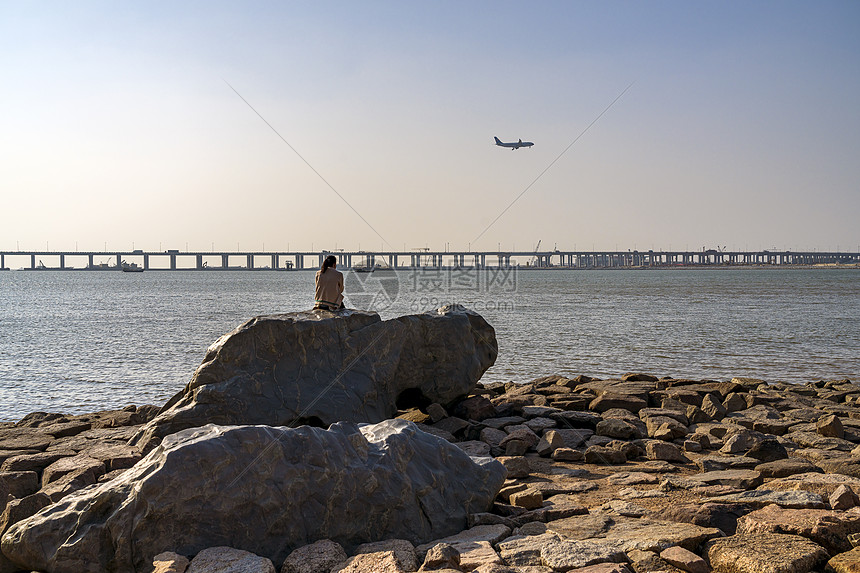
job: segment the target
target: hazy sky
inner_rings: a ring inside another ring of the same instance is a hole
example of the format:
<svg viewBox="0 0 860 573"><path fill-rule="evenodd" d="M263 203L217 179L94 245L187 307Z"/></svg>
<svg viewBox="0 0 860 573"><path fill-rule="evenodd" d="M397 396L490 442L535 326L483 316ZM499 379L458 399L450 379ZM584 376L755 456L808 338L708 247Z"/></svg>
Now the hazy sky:
<svg viewBox="0 0 860 573"><path fill-rule="evenodd" d="M361 249L433 247L531 250L536 244L563 249L696 249L726 246L731 249L860 250L860 2L691 2L687 1L613 2L436 1L432 2L206 2L0 2L0 250L61 249L208 249ZM472 242L632 82L634 84L477 242ZM227 81L372 225L370 229L228 85ZM534 148L512 151L493 146L493 138L534 141Z"/></svg>

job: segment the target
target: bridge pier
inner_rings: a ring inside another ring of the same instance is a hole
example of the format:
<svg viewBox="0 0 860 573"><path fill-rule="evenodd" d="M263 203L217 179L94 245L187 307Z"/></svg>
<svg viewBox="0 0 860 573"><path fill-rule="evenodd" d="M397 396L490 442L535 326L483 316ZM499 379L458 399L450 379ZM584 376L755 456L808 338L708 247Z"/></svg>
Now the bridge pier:
<svg viewBox="0 0 860 573"><path fill-rule="evenodd" d="M143 262L144 270L149 270L150 266L149 261L149 256L148 254L144 254L143 258Z"/></svg>
<svg viewBox="0 0 860 573"><path fill-rule="evenodd" d="M225 254L221 254L221 269L226 270L228 269L229 263L229 255Z"/></svg>
<svg viewBox="0 0 860 573"><path fill-rule="evenodd" d="M169 255L170 261L170 269L172 270L176 270L177 266L177 258L175 254L171 254Z"/></svg>
<svg viewBox="0 0 860 573"><path fill-rule="evenodd" d="M279 256L276 254L272 254L271 257L271 268L275 270L279 268Z"/></svg>
<svg viewBox="0 0 860 573"><path fill-rule="evenodd" d="M246 266L248 270L253 270L254 268L254 255L249 253L246 257Z"/></svg>
<svg viewBox="0 0 860 573"><path fill-rule="evenodd" d="M199 255L196 255L196 269L198 270L202 270L203 268L203 257L201 254L197 254Z"/></svg>

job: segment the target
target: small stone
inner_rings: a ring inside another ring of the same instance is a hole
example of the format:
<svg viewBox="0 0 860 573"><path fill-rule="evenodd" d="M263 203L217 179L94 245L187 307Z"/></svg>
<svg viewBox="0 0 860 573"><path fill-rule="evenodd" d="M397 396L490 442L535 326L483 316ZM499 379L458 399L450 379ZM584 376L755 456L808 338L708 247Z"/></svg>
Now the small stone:
<svg viewBox="0 0 860 573"><path fill-rule="evenodd" d="M481 441L483 441L492 447L500 446L502 440L507 437L507 433L500 429L487 427L482 429L479 436Z"/></svg>
<svg viewBox="0 0 860 573"><path fill-rule="evenodd" d="M779 478L786 477L797 474L818 472L823 473L820 467L809 461L803 458L787 458L764 463L755 466L756 471L760 472L764 478Z"/></svg>
<svg viewBox="0 0 860 573"><path fill-rule="evenodd" d="M671 565L662 559L654 552L638 550L634 549L626 553L632 564L633 570L637 573L663 572L668 573L681 573L681 570Z"/></svg>
<svg viewBox="0 0 860 573"><path fill-rule="evenodd" d="M521 440L510 440L503 446L505 451L505 456L513 457L525 455L528 451L530 445L526 442Z"/></svg>
<svg viewBox="0 0 860 573"><path fill-rule="evenodd" d="M551 456L553 460L563 462L575 462L583 460L584 455L582 451L576 449L564 447L554 450Z"/></svg>
<svg viewBox="0 0 860 573"><path fill-rule="evenodd" d="M775 439L765 439L751 447L746 454L747 457L754 458L763 462L771 462L789 457L785 447Z"/></svg>
<svg viewBox="0 0 860 573"><path fill-rule="evenodd" d="M357 547L355 551L355 555L385 552L393 552L396 561L403 571L416 571L418 567L417 557L413 544L407 540L399 539L393 539L382 541L362 544Z"/></svg>
<svg viewBox="0 0 860 573"><path fill-rule="evenodd" d="M189 560L185 557L172 552L164 552L153 557L153 569L152 573L184 573L189 565Z"/></svg>
<svg viewBox="0 0 860 573"><path fill-rule="evenodd" d="M834 573L857 573L860 569L860 548L856 548L849 551L832 557L827 563L827 571L830 571Z"/></svg>
<svg viewBox="0 0 860 573"><path fill-rule="evenodd" d="M624 439L641 438L642 436L637 427L627 421L620 419L606 419L599 421L596 427L596 434L602 436L607 436L611 438Z"/></svg>
<svg viewBox="0 0 860 573"><path fill-rule="evenodd" d="M825 562L828 558L828 554L823 548L811 541L800 536L783 534L734 535L734 536L713 540L706 545L705 554L714 570L736 573L807 573Z"/></svg>
<svg viewBox="0 0 860 573"><path fill-rule="evenodd" d="M554 451L565 446L564 440L560 434L554 430L547 430L543 435L541 439L538 443L535 448L538 454L545 457L551 456Z"/></svg>
<svg viewBox="0 0 860 573"><path fill-rule="evenodd" d="M787 509L772 504L739 518L737 525L737 534L770 533L781 533L799 535L809 539L824 547L831 555L850 550L852 547L847 538L847 534L860 532L860 514L853 512L840 512L822 509Z"/></svg>
<svg viewBox="0 0 860 573"><path fill-rule="evenodd" d="M363 553L356 555L326 571L325 573L404 573L408 571L414 571L418 567L411 569L406 569L401 566L396 557L394 551L381 551L375 552Z"/></svg>
<svg viewBox="0 0 860 573"><path fill-rule="evenodd" d="M626 562L626 556L616 545L593 540L575 541L566 540L547 543L541 547L540 552L541 562L556 571L568 571L573 569L606 562Z"/></svg>
<svg viewBox="0 0 860 573"><path fill-rule="evenodd" d="M533 488L528 488L522 491L513 493L510 496L510 504L518 507L522 507L526 509L536 509L542 506L543 502L543 496L541 492Z"/></svg>
<svg viewBox="0 0 860 573"><path fill-rule="evenodd" d="M742 430L737 432L725 440L724 444L719 451L724 454L743 454L764 438L760 433L747 430Z"/></svg>
<svg viewBox="0 0 860 573"><path fill-rule="evenodd" d="M545 431L556 426L556 421L545 417L537 417L528 420L523 424L534 432L539 435Z"/></svg>
<svg viewBox="0 0 860 573"><path fill-rule="evenodd" d="M333 567L347 559L347 554L341 545L329 539L324 539L311 544L300 547L291 552L287 557L281 568L281 573L329 573Z"/></svg>
<svg viewBox="0 0 860 573"><path fill-rule="evenodd" d="M711 485L725 485L742 489L752 489L757 487L762 484L763 480L760 473L754 470L747 470L740 469L736 470L727 470L707 472L693 476L692 480L699 481Z"/></svg>
<svg viewBox="0 0 860 573"><path fill-rule="evenodd" d="M508 472L507 477L512 479L528 477L531 471L530 467L526 458L519 456L502 456L495 459L502 463Z"/></svg>
<svg viewBox="0 0 860 573"><path fill-rule="evenodd" d="M0 482L4 483L5 487L12 496L21 499L37 492L40 487L38 473L34 471L24 471L22 472L0 472Z"/></svg>
<svg viewBox="0 0 860 573"><path fill-rule="evenodd" d="M584 458L586 463L600 465L620 465L627 463L627 458L624 452L603 446L591 446L586 450Z"/></svg>
<svg viewBox="0 0 860 573"><path fill-rule="evenodd" d="M508 436L500 442L500 446L505 447L508 442L516 440L525 442L528 447L534 447L538 443L540 439L531 429L524 425L507 428Z"/></svg>
<svg viewBox="0 0 860 573"><path fill-rule="evenodd" d="M725 406L712 394L706 394L702 401L701 409L705 413L713 420L721 420L728 412Z"/></svg>
<svg viewBox="0 0 860 573"><path fill-rule="evenodd" d="M648 514L648 510L643 507L633 503L621 500L612 500L602 505L600 509L608 510L625 517L641 517Z"/></svg>
<svg viewBox="0 0 860 573"><path fill-rule="evenodd" d="M275 567L270 560L247 551L226 547L212 547L199 552L192 560L186 573L222 573L228 571L240 571L244 573L276 573Z"/></svg>
<svg viewBox="0 0 860 573"><path fill-rule="evenodd" d="M490 445L482 441L468 440L470 441L456 442L453 444L458 447L469 455L475 457L485 457L490 455L491 448Z"/></svg>
<svg viewBox="0 0 860 573"><path fill-rule="evenodd" d="M849 486L842 484L829 496L829 503L832 509L837 510L847 510L860 504L860 500L855 492L849 487Z"/></svg>
<svg viewBox="0 0 860 573"><path fill-rule="evenodd" d="M816 423L816 432L822 436L842 439L844 436L844 429L842 424L838 417L834 414L830 414L822 417Z"/></svg>
<svg viewBox="0 0 860 573"><path fill-rule="evenodd" d="M743 396L734 392L730 392L722 403L727 412L735 412L745 410L747 407L747 403Z"/></svg>
<svg viewBox="0 0 860 573"><path fill-rule="evenodd" d="M436 403L431 403L427 408L427 413L433 423L436 423L447 417L448 417L448 413L440 404Z"/></svg>
<svg viewBox="0 0 860 573"><path fill-rule="evenodd" d="M656 475L643 472L618 472L607 477L607 483L611 485L627 485L650 484L655 484L659 481Z"/></svg>
<svg viewBox="0 0 860 573"><path fill-rule="evenodd" d="M448 569L460 570L460 554L455 548L446 543L438 543L428 550L423 563L418 572Z"/></svg>
<svg viewBox="0 0 860 573"><path fill-rule="evenodd" d="M453 410L454 415L463 419L479 421L496 416L497 412L495 407L489 399L481 395L476 395L465 399L455 406ZM429 407L428 408L428 414L430 414Z"/></svg>
<svg viewBox="0 0 860 573"><path fill-rule="evenodd" d="M663 550L660 554L661 558L672 565L690 573L710 573L711 569L703 559L694 553L677 545Z"/></svg>
<svg viewBox="0 0 860 573"><path fill-rule="evenodd" d="M820 494L807 491L782 491L760 490L752 490L733 494L724 495L704 500L705 502L743 504L753 507L761 507L771 504L775 504L787 508L803 509L824 508L824 503Z"/></svg>
<svg viewBox="0 0 860 573"><path fill-rule="evenodd" d="M703 447L699 442L691 440L685 440L683 444L683 450L686 452L696 453L702 451Z"/></svg>
<svg viewBox="0 0 860 573"><path fill-rule="evenodd" d="M647 441L645 449L648 459L653 460L658 460L685 463L690 461L676 445L669 443L655 440Z"/></svg>

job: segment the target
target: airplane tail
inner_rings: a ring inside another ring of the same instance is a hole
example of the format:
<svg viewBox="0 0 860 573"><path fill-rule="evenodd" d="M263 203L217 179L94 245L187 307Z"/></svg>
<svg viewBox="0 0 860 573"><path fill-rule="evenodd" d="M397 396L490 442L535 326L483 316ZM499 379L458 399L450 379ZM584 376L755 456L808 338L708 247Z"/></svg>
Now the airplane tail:
<svg viewBox="0 0 860 573"><path fill-rule="evenodd" d="M496 145L500 145L503 143L497 138L499 137L494 137L495 143Z"/></svg>

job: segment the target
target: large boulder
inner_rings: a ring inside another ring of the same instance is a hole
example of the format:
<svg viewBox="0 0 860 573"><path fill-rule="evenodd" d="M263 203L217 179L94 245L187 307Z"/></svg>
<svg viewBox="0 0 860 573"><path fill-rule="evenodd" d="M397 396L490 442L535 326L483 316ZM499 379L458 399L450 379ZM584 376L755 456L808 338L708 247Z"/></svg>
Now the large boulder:
<svg viewBox="0 0 860 573"><path fill-rule="evenodd" d="M293 429L261 426L208 426L185 430L170 436L131 469L111 481L78 491L11 527L2 538L2 552L23 568L61 573L131 572L149 570L154 556L166 551L191 556L209 547L224 546L245 550L281 564L294 549L324 538L337 542L350 551L362 543L397 538L420 544L465 530L469 513L488 512L507 474L502 464L490 458L471 458L456 446L424 432L408 421L393 419L375 425L335 424L327 430L306 426Z"/></svg>
<svg viewBox="0 0 860 573"><path fill-rule="evenodd" d="M324 427L339 421L376 423L395 416L398 406L437 403L445 405L467 395L495 360L498 350L494 330L480 315L454 304L430 312L382 321L377 313L352 310L333 312L319 310L255 317L213 343L188 385L166 403L157 417L139 431L129 443L148 450L165 436L184 429L209 424L291 426L306 424Z"/></svg>

